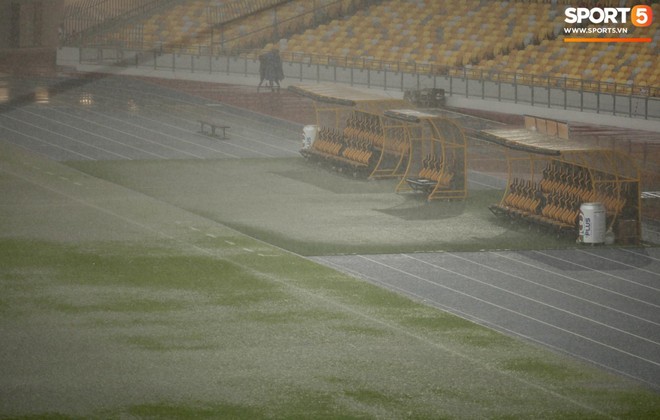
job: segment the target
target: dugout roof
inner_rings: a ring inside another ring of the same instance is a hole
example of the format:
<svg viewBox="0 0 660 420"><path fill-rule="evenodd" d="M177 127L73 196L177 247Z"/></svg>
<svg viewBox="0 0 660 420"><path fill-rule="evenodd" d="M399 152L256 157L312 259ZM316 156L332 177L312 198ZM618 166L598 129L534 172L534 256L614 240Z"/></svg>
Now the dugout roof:
<svg viewBox="0 0 660 420"><path fill-rule="evenodd" d="M597 151L599 149L589 145L529 130L525 128L512 128L509 129L481 130L480 135L480 139L490 142L515 150L531 153L555 156L558 156L564 153Z"/></svg>
<svg viewBox="0 0 660 420"><path fill-rule="evenodd" d="M289 86L289 90L306 97L308 97L318 102L348 106L359 106L360 104L377 103L384 106L400 106L406 102L401 99L397 99L384 95L347 86L332 84L298 84Z"/></svg>
<svg viewBox="0 0 660 420"><path fill-rule="evenodd" d="M441 118L440 116L412 109L394 109L385 111L384 115L391 118L417 123L421 122L422 120L435 119Z"/></svg>
<svg viewBox="0 0 660 420"><path fill-rule="evenodd" d="M534 125L527 124L530 117L526 117L526 128L511 128L487 130L481 130L478 137L482 140L497 144L511 150L527 153L531 160L535 155L539 155L586 167L591 169L610 174L618 179L639 180L639 169L633 159L628 155L606 148L593 146L583 141L570 140L567 135L567 131L560 129L550 134L546 131L538 129L539 123L548 124L537 117ZM507 154L509 160L514 158Z"/></svg>

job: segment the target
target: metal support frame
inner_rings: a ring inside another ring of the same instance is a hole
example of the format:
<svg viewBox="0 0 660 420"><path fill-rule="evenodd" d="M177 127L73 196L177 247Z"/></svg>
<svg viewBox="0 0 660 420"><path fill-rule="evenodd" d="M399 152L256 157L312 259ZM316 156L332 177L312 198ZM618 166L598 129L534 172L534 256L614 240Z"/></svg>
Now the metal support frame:
<svg viewBox="0 0 660 420"><path fill-rule="evenodd" d="M628 155L614 150L576 145L573 149L569 146L553 150L551 146L545 149L543 139L536 138L525 144L517 134L516 139L506 143L506 153L508 173L507 185L499 204L500 208L505 208L511 185L515 181L531 181L533 185L539 185L545 179L545 172L550 168L561 168L565 181L560 184L561 191L575 191L582 182L576 182L570 175L580 173L588 177L588 188L582 190L582 194L572 193L575 198L580 197L577 207L586 202L600 202L605 206L607 215L606 220L607 229L612 230L620 241L626 244L637 244L641 239L641 206L640 171L634 160ZM556 147L558 142L551 145ZM571 144L570 140L563 140Z"/></svg>
<svg viewBox="0 0 660 420"><path fill-rule="evenodd" d="M407 163L405 172L395 190L396 192L423 191L427 194L427 201L442 199L465 199L467 195L467 139L463 131L457 123L449 119L436 115L426 114L412 110L399 110L391 112L386 112L386 116L402 120L410 143ZM424 169L433 171L440 176L424 179ZM429 168L429 162L434 162L435 168Z"/></svg>

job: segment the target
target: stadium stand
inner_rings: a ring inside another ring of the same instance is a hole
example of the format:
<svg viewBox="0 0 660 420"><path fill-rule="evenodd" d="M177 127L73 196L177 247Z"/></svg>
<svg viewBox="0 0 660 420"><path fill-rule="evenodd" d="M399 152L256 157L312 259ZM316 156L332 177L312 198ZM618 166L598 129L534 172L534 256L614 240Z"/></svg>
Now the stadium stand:
<svg viewBox="0 0 660 420"><path fill-rule="evenodd" d="M175 49L182 51L198 49L203 45L210 53L208 42L210 34L214 25L219 25L238 20L250 16L257 15L264 10L286 2L282 0L259 0L255 1L239 0L226 1L218 0L200 0L155 2L150 3L158 3L159 9L155 12L151 9L135 18L125 21L121 27L111 27L95 38L94 42L104 45L116 45L122 47L146 49L160 48L167 49ZM70 9L64 22L76 22L82 19L80 15L80 5ZM104 12L97 11L98 5L94 8L88 7L88 14L93 13L100 16L96 20L103 21ZM117 3L117 0L108 0L107 3ZM137 2L132 6L137 9Z"/></svg>
<svg viewBox="0 0 660 420"><path fill-rule="evenodd" d="M242 49L259 48L271 40L313 25L322 14L324 19L337 16L343 10L348 10L352 0L320 0L313 3L302 0L260 0L256 1L242 0L191 0L177 2L159 13L146 16L123 27L108 32L99 42L108 45L114 45L190 53L200 53L213 54ZM134 40L136 33L142 37L138 41ZM286 47L286 39L280 43Z"/></svg>
<svg viewBox="0 0 660 420"><path fill-rule="evenodd" d="M649 88L660 83L656 69L659 64L658 43L660 39L660 31L655 27L635 27L629 22L624 26L630 35L652 38L651 48L641 54L635 44L620 45L602 44L571 44L563 42L564 8L573 3L566 1L505 1L499 2L446 0L442 1L417 0L407 2L387 1L363 10L344 20L336 20L272 44L268 48L278 46L283 54L290 53L291 60L303 53L311 56L310 63L336 63L380 69L425 68L431 71L463 76L468 67L468 77L482 78L484 71L497 80L545 86L549 83L548 77L563 78L562 85L566 87L626 94L649 95ZM660 12L660 3L652 5L655 16ZM620 2L609 1L598 4L618 6Z"/></svg>
<svg viewBox="0 0 660 420"><path fill-rule="evenodd" d="M564 9L576 2L561 0L513 1L455 0L436 1L432 0L319 0L312 2L300 0L225 0L164 1L159 12L146 14L140 20L132 16L123 27L110 30L98 42L105 45L199 54L239 53L254 58L262 51L278 48L284 61L363 68L422 71L465 77L543 86L553 85L576 89L652 96L658 94L660 56L659 52L660 32L657 25L635 28L629 21L624 27L632 36L652 38L650 45L642 51L633 44L575 44L563 42ZM620 1L599 1L602 6L619 6ZM660 3L652 4L654 16L660 16ZM84 15L78 13L78 20L85 20Z"/></svg>
<svg viewBox="0 0 660 420"><path fill-rule="evenodd" d="M134 45L136 37L141 41L142 37L142 27L130 24L137 19L144 19L147 15L159 16L177 1L173 0L66 0L64 7L64 16L60 29L60 43L68 45L97 44L116 45L121 41L122 46ZM115 30L118 26L123 28L119 31Z"/></svg>
<svg viewBox="0 0 660 420"><path fill-rule="evenodd" d="M539 45L531 44L520 50L511 50L509 54L498 56L480 63L478 67L485 70L493 70L514 73L518 72L543 76L564 77L577 80L598 81L628 85L657 86L660 82L657 69L660 64L658 44L660 40L660 32L653 27L635 27L629 22L621 27L626 29L629 34L638 37L647 37L652 39L652 48L645 48L642 52L636 43L618 44L598 43L582 44L559 42L564 38L555 27L553 34L560 37L556 40L548 38L541 41ZM660 13L660 4L655 3L652 7L655 17Z"/></svg>
<svg viewBox="0 0 660 420"><path fill-rule="evenodd" d="M440 66L461 66L478 62L510 51L519 46L529 45L554 30L556 21L561 18L549 4L533 3L497 2L493 11L493 2L448 0L442 2L426 0L407 2L387 1L355 14L346 20L336 20L316 28L312 28L279 44L282 51L298 51L313 54L326 54L336 56L350 55L388 61L413 61L421 63L433 63Z"/></svg>

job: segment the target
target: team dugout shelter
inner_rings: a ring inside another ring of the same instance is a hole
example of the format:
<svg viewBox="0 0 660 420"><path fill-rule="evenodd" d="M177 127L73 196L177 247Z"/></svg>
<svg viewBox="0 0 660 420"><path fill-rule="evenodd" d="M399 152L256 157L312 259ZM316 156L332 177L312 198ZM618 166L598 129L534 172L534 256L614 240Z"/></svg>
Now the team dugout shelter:
<svg viewBox="0 0 660 420"><path fill-rule="evenodd" d="M397 192L413 191L425 194L428 200L443 198L465 198L467 194L466 183L466 137L458 125L446 118L408 108L410 104L406 101L367 91L340 85L316 84L290 85L290 90L314 100L317 130L315 139L311 146L302 148L301 153L307 159L323 163L341 172L351 173L355 176L372 179L402 178L396 189Z"/></svg>
<svg viewBox="0 0 660 420"><path fill-rule="evenodd" d="M641 240L641 209L640 170L630 156L623 153L570 140L568 124L532 116L525 116L525 128L482 130L479 135L481 139L505 147L508 171L507 186L499 203L494 204L489 207L494 214L547 227L558 232L567 232L577 235L580 208L583 203L602 203L606 210L606 229L612 232L618 244L638 244Z"/></svg>
<svg viewBox="0 0 660 420"><path fill-rule="evenodd" d="M313 99L316 117L317 135L311 147L302 149L300 153L308 159L324 163L341 172L351 173L357 177L376 179L401 176L408 153L408 143L399 122L394 124L383 115L385 110L404 106L405 101L362 90L340 85L318 84L300 84L288 87L294 92Z"/></svg>
<svg viewBox="0 0 660 420"><path fill-rule="evenodd" d="M447 199L465 199L467 195L467 139L463 131L455 121L441 116L413 109L386 110L385 116L395 121L401 121L409 144L409 155L404 175L396 188L396 192L420 191L426 194L428 200Z"/></svg>

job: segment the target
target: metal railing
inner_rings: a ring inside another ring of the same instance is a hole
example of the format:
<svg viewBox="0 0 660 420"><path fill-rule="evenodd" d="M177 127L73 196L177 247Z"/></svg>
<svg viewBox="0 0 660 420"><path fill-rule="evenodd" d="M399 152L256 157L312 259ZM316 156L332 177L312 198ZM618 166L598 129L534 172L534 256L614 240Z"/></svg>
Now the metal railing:
<svg viewBox="0 0 660 420"><path fill-rule="evenodd" d="M244 48L251 48L271 42L277 42L280 38L303 31L308 28L380 2L383 0L352 0L348 3L344 0L319 0L299 2L298 13L294 16L284 17L283 8L288 6L289 0L259 0L255 1L233 0L218 6L206 6L206 26L196 31L195 38L207 38L206 45L193 42L191 36L175 42L160 42L156 45L146 45L142 37L135 36L141 29L142 24L132 25L125 25L117 30L97 34L93 37L86 37L84 45L107 46L134 49L158 49L165 52L188 53L222 54ZM227 28L249 15L266 11L270 13L270 23L255 28L251 25L238 35L228 35Z"/></svg>
<svg viewBox="0 0 660 420"><path fill-rule="evenodd" d="M64 17L60 29L60 45L71 45L75 43L81 43L90 42L89 35L101 32L101 28L106 28L116 23L124 24L128 20L145 14L149 12L170 5L178 0L85 0L67 5L64 12Z"/></svg>
<svg viewBox="0 0 660 420"><path fill-rule="evenodd" d="M289 0L233 0L227 1L220 4L206 6L207 21L210 26L221 25L234 20L287 2Z"/></svg>
<svg viewBox="0 0 660 420"><path fill-rule="evenodd" d="M330 82L400 91L428 89L444 89L446 95L478 99L484 99L558 109L584 111L651 120L660 120L660 88L527 74L489 71L480 69L447 67L407 62L388 62L364 58L322 56L291 52L281 52L285 76L289 79L301 81ZM201 50L193 54L180 53L157 49L145 51L98 47L80 47L79 52L79 62L85 64L108 65L183 72L251 76L259 76L258 51L241 51L230 54L210 54L206 51Z"/></svg>

